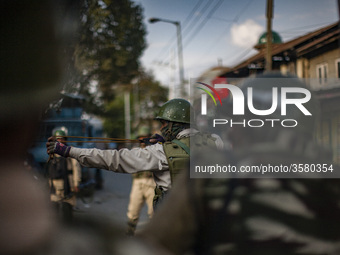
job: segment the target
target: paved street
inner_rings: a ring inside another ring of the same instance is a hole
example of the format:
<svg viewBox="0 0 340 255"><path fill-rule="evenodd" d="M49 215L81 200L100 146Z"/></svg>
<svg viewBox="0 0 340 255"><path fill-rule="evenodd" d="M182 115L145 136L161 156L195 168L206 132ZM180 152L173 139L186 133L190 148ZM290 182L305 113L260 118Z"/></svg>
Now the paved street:
<svg viewBox="0 0 340 255"><path fill-rule="evenodd" d="M127 218L126 214L129 200L129 195L131 187L132 177L128 174L123 174L102 170L102 174L104 182L102 190L96 190L94 196L91 198L85 198L86 205L82 200L78 198L77 205L79 209L75 214L75 217L77 214L86 213L91 214L100 217L101 215L106 217L110 219L116 223L120 225L125 229L126 227ZM140 216L140 220L137 227L137 231L148 221L146 206L145 204Z"/></svg>

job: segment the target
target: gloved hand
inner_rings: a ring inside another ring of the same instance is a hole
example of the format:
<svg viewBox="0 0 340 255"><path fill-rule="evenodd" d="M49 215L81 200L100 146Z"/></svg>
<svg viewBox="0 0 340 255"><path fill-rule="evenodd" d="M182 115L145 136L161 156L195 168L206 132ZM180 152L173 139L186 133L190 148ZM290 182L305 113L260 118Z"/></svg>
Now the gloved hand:
<svg viewBox="0 0 340 255"><path fill-rule="evenodd" d="M149 138L145 138L140 141L146 144L146 145L150 145L155 144L159 142L160 143L164 143L165 141L165 140L162 136L158 134L155 134L153 135Z"/></svg>
<svg viewBox="0 0 340 255"><path fill-rule="evenodd" d="M53 136L48 138L48 142L46 143L47 151L48 154L53 154L55 153L59 155L64 157L68 157L69 156L69 152L71 148L71 146L68 146L64 144L57 141L56 139L57 138Z"/></svg>

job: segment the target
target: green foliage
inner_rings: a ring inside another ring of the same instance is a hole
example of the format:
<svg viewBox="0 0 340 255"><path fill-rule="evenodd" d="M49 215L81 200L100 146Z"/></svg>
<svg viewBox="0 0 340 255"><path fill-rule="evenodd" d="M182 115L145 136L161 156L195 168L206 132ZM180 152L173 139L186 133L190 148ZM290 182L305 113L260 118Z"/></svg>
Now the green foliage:
<svg viewBox="0 0 340 255"><path fill-rule="evenodd" d="M111 101L109 102L111 103L106 104L104 126L103 125L104 131L108 136L109 137L117 137L121 138L125 137L124 130L125 125L124 120L125 120L124 115L124 97L116 97L116 99Z"/></svg>
<svg viewBox="0 0 340 255"><path fill-rule="evenodd" d="M145 37L146 32L143 20L143 11L140 5L134 3L130 0L81 0L72 8L64 7L59 11L61 15L60 20L66 24L67 17L62 15L72 9L72 15L78 22L78 33L72 36L72 41L65 48L63 55L67 58L66 73L64 80L64 88L66 92L83 94L86 98L85 112L96 114L104 118L104 129L110 137L125 137L124 99L123 95L126 90L131 92L131 112L132 128L136 129L141 119L151 120L155 115L159 106L167 100L167 90L154 80L152 74L142 71L140 64L140 58L146 46Z"/></svg>
<svg viewBox="0 0 340 255"><path fill-rule="evenodd" d="M75 63L77 67L86 78L87 84L82 84L83 90L89 90L90 85L93 80L98 81L98 88L101 93L101 98L105 101L109 101L114 98L113 86L129 84L137 74L140 66L139 59L145 47L145 27L143 23L143 15L142 8L128 0L103 1L93 0L85 0L81 19L80 36L75 55Z"/></svg>
<svg viewBox="0 0 340 255"><path fill-rule="evenodd" d="M100 99L107 100L111 100L114 96L112 88L118 85L122 85L129 84L133 78L137 75L140 64L139 60L146 46L145 39L146 30L143 21L143 11L141 7L130 0L117 0L113 1L93 0L72 1L78 4L66 5L56 5L58 8L58 22L63 24L63 30L67 30L67 27L71 27L78 26L77 33L68 35L72 40L67 41L62 54L66 59L64 87L67 92L77 92L83 94L93 94L93 82L98 83L98 92Z"/></svg>
<svg viewBox="0 0 340 255"><path fill-rule="evenodd" d="M142 110L141 115L142 119L153 119L158 111L160 106L168 100L168 88L162 87L160 83L154 79L152 73L143 71L139 74L137 84L138 92L138 96L139 108Z"/></svg>

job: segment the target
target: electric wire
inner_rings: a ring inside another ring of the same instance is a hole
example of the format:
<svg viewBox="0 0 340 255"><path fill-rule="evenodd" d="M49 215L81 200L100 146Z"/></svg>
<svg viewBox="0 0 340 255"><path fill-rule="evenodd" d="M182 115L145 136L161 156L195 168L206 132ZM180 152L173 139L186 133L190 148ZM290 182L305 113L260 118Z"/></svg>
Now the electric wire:
<svg viewBox="0 0 340 255"><path fill-rule="evenodd" d="M201 59L205 59L205 56L210 53L210 52L214 47L215 44L216 46L216 41L219 42L221 39L230 28L231 24L236 23L237 23L239 19L249 7L254 0L249 0L237 14L236 14L234 18L230 20L220 19L221 20L222 20L229 23L225 30L220 35L217 40L214 40L213 42L203 56L199 61L201 61ZM245 54L248 54L248 50L247 48L247 53ZM220 18L215 18L218 19ZM243 56L243 53L242 54Z"/></svg>
<svg viewBox="0 0 340 255"><path fill-rule="evenodd" d="M324 22L316 24L303 26L299 27L296 27L290 28L280 31L280 35L282 33L291 32L295 30L302 31L303 31L303 30L299 30L302 29L308 29L307 33L308 32L310 31L309 28L313 29L313 31L314 31L316 27L323 26L327 24L331 24L333 22L331 21L327 22ZM307 30L304 30L305 31Z"/></svg>
<svg viewBox="0 0 340 255"><path fill-rule="evenodd" d="M183 49L189 45L190 43L198 34L212 16L221 5L223 2L223 0L219 0L213 7L210 11L192 33L195 24L197 25L197 17L194 21L194 25L190 26L189 28L190 28L188 33L184 33L184 37L183 35L184 41L186 38L190 38L188 40L184 42ZM237 22L241 16L246 10L249 6L253 0L249 0L244 6L236 15L231 21L233 23ZM213 2L214 1L209 1L202 9L207 10ZM209 46L211 47L207 50L209 52L213 47L214 46ZM222 33L219 38L221 38L224 34ZM167 57L166 59L161 62L164 62L167 60ZM199 18L200 18L204 15L200 15ZM226 28L229 29L230 25ZM213 44L214 45L215 44L215 40ZM192 36L188 35L192 34Z"/></svg>
<svg viewBox="0 0 340 255"><path fill-rule="evenodd" d="M194 7L183 23L182 39L183 38L184 39L187 35L186 31L189 30L188 34L192 28L202 17L204 13L208 10L210 6L214 1L215 0L209 1L207 2L200 11L201 15L197 15L194 20L189 21L192 18L196 11L201 5L204 1L205 0L200 0ZM169 41L166 46L163 47L157 56L158 59L163 59L162 61L158 61L154 60L153 62L157 62L164 63L168 60L169 56L165 56L163 55L169 51L165 49L172 48L176 45L176 40L177 34L175 33L174 35Z"/></svg>
<svg viewBox="0 0 340 255"><path fill-rule="evenodd" d="M203 28L210 18L213 15L223 2L225 0L219 0L204 19L197 27L192 34L194 35L190 36L188 40L184 43L183 48L183 49L188 46L188 45L198 34Z"/></svg>

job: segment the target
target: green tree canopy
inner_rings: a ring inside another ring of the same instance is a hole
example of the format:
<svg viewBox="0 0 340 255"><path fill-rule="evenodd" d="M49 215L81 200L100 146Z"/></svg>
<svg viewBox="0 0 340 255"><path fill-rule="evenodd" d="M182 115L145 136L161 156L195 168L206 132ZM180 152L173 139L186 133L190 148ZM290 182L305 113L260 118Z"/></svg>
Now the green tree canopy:
<svg viewBox="0 0 340 255"><path fill-rule="evenodd" d="M140 64L139 60L145 47L145 27L143 21L143 11L141 7L133 3L129 0L83 0L83 6L80 15L79 37L74 52L74 63L81 76L77 78L80 84L80 93L90 95L91 87L95 81L98 85L98 95L105 101L109 101L114 98L113 87L119 85L129 84L133 78L137 75Z"/></svg>
<svg viewBox="0 0 340 255"><path fill-rule="evenodd" d="M124 99L123 95L127 90L131 94L131 118L137 126L141 118L151 118L160 104L166 101L167 90L154 80L153 75L142 70L140 58L146 46L145 39L146 30L143 21L143 11L140 5L134 3L130 0L81 0L74 8L73 16L78 17L78 34L73 35L74 43L69 43L65 49L64 54L68 60L65 69L67 69L64 83L66 92L77 92L87 97L85 111L104 117L105 121L105 130L110 137L124 137L125 118L124 113ZM65 22L65 13L70 10L66 7L58 12L63 15L59 20Z"/></svg>

